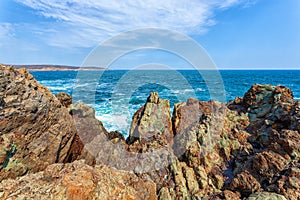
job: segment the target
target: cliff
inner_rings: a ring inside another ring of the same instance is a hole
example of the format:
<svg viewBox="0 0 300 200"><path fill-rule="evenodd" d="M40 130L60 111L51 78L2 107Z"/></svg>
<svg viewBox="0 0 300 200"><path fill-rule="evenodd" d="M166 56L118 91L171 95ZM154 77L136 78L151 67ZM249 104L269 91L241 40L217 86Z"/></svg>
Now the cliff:
<svg viewBox="0 0 300 200"><path fill-rule="evenodd" d="M23 175L29 172L36 172L42 170L50 164L58 162L63 162L66 158L73 139L76 133L76 129L72 123L72 118L69 114L68 110L62 106L59 100L45 87L41 85L24 69L16 70L11 67L6 67L0 66L0 140L1 144L0 149L0 180L7 178L14 178L18 176Z"/></svg>
<svg viewBox="0 0 300 200"><path fill-rule="evenodd" d="M14 199L26 197L36 199L300 199L300 103L293 99L292 91L285 86L253 85L244 95L226 104L216 101L205 102L194 99L175 104L172 115L170 115L170 101L161 99L157 93L151 93L145 104L133 116L129 137L125 140L118 132L107 132L100 121L94 118L95 110L82 103L73 103L71 96L63 93L52 95L48 89L38 84L26 70L2 66L0 72L0 160L1 168L0 198L9 198Z"/></svg>

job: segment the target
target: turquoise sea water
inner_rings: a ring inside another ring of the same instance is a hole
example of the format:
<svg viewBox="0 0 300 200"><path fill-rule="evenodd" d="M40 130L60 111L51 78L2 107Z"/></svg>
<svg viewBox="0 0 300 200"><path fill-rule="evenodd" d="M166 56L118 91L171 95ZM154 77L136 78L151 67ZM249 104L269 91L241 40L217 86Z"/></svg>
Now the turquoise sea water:
<svg viewBox="0 0 300 200"><path fill-rule="evenodd" d="M203 71L201 74L197 71L190 70L168 71L136 71L114 70L106 70L100 77L99 71L86 71L79 74L75 71L53 71L31 72L36 79L42 84L48 87L53 93L66 92L73 95L73 98L84 102L95 108L97 118L101 120L106 128L110 131L115 130L120 130L125 136L128 131L131 118L135 111L144 104L150 92L157 91L162 99L170 99L171 107L178 101L186 101L187 98L192 97L202 100L216 99L222 101L228 101L244 94L254 83L278 85L284 85L292 89L296 99L300 99L300 70L276 70L272 71L268 70L261 70L257 71L253 70L227 70L216 72L208 72Z"/></svg>

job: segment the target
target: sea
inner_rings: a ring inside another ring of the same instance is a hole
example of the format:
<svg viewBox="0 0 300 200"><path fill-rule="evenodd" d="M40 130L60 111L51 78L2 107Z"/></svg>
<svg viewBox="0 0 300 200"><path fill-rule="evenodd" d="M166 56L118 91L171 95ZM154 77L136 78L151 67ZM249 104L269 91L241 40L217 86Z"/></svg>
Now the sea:
<svg viewBox="0 0 300 200"><path fill-rule="evenodd" d="M292 89L295 99L300 100L300 70L230 70L212 71L180 70L108 70L102 71L32 71L31 74L35 77L37 81L50 89L55 94L61 92L65 92L73 96L73 101L80 101L84 102L95 109L97 118L103 123L105 128L109 131L117 130L127 136L133 114L145 103L150 92L157 92L161 98L170 100L171 107L170 112L172 112L172 108L175 103L185 101L189 98L196 98L200 100L218 100L223 102L227 102L237 97L242 97L246 91L250 89L251 85L257 83L261 84L282 85L286 86Z"/></svg>

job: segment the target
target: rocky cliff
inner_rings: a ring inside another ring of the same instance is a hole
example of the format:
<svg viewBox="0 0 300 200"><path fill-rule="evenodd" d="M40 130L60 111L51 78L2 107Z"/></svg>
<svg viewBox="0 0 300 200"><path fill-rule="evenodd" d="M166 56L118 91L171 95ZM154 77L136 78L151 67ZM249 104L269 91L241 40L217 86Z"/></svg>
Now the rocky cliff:
<svg viewBox="0 0 300 200"><path fill-rule="evenodd" d="M50 164L58 162L63 162L66 158L73 139L75 135L76 130L72 123L72 119L67 109L63 107L58 99L45 87L41 85L24 69L16 70L11 67L0 66L0 158L0 180L7 178L14 178L18 176L23 175L29 172L36 172L42 170Z"/></svg>
<svg viewBox="0 0 300 200"><path fill-rule="evenodd" d="M36 82L26 70L16 70L11 67L1 67L0 82L1 86L0 97L0 159L1 169L0 198L18 198L29 197L35 199L252 199L300 199L300 103L294 100L292 91L285 86L253 85L244 95L226 104L215 101L202 102L196 99L191 99L174 105L173 114L170 114L170 102L160 98L157 93L151 93L145 104L133 116L129 137L125 140L118 132L107 133L101 122L94 118L94 110L83 103L72 103L72 97L63 93L54 96L47 89Z"/></svg>

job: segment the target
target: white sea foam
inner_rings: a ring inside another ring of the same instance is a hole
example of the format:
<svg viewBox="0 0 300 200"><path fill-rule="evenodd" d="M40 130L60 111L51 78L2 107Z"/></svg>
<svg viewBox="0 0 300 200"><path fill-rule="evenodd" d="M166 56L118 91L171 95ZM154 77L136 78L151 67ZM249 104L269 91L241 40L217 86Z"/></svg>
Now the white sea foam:
<svg viewBox="0 0 300 200"><path fill-rule="evenodd" d="M123 134L127 134L129 130L130 123L129 120L129 116L125 114L116 115L108 114L102 114L98 113L96 116L96 118L102 122L107 130L108 131L113 131L117 130L122 132Z"/></svg>
<svg viewBox="0 0 300 200"><path fill-rule="evenodd" d="M201 88L196 88L196 92L197 91L203 92L201 91L207 91L205 89Z"/></svg>
<svg viewBox="0 0 300 200"><path fill-rule="evenodd" d="M53 90L61 90L65 91L69 88L65 87L53 86L48 86L48 89L55 91Z"/></svg>

